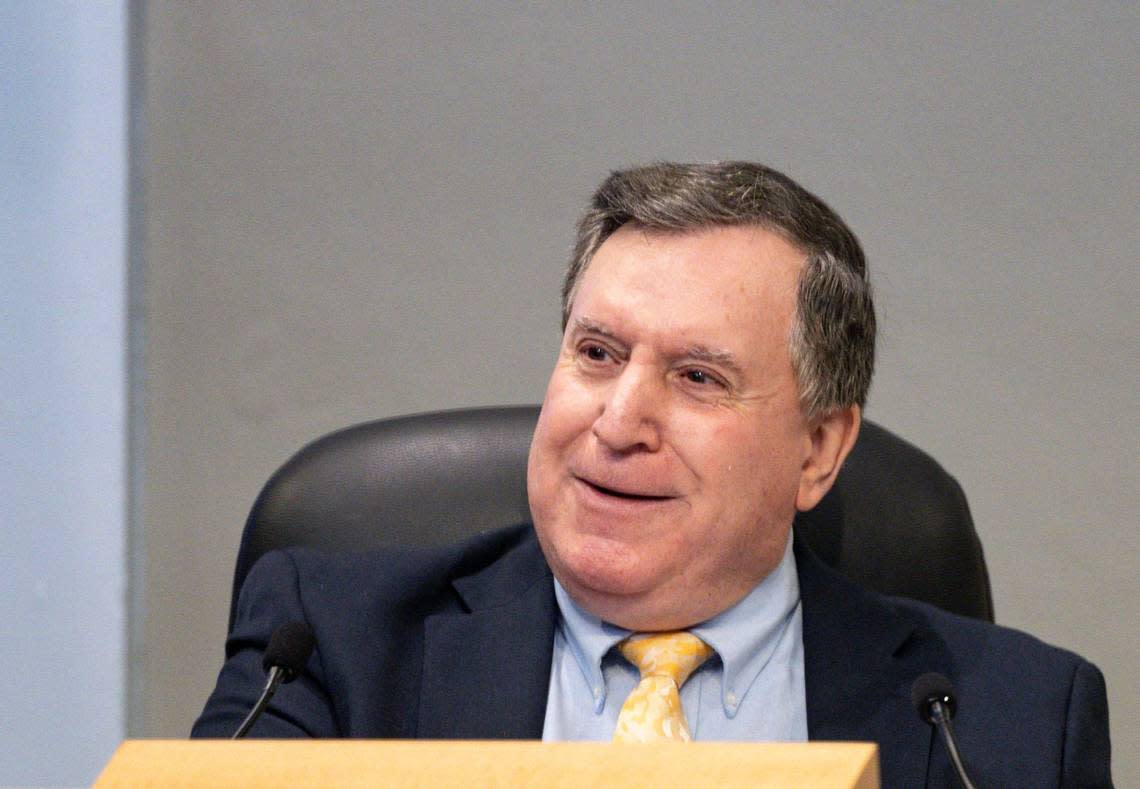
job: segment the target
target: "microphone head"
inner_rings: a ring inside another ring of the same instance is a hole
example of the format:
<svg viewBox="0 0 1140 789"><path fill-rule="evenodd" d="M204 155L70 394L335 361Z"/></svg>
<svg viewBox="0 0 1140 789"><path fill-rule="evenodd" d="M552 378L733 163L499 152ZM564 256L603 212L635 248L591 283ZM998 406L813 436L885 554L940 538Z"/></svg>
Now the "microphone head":
<svg viewBox="0 0 1140 789"><path fill-rule="evenodd" d="M293 621L280 625L273 633L264 654L262 665L267 673L274 666L282 669L282 681L288 682L295 678L303 669L315 646L315 641L312 629L303 621Z"/></svg>
<svg viewBox="0 0 1140 789"><path fill-rule="evenodd" d="M912 685L911 694L911 699L921 718L928 724L934 724L931 712L932 705L936 702L940 702L945 709L949 718L953 718L956 711L956 702L950 681L944 676L935 672L920 675Z"/></svg>

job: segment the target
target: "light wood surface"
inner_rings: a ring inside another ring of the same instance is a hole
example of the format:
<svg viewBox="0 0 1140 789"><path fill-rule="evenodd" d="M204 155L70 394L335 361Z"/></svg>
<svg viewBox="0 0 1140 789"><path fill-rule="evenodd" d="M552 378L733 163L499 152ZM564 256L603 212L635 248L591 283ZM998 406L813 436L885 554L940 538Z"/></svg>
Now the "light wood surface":
<svg viewBox="0 0 1140 789"><path fill-rule="evenodd" d="M397 787L532 787L578 789L600 786L643 787L676 786L701 787L852 787L872 789L879 787L877 746L870 743L704 743L648 745L616 745L608 743L554 743L503 741L374 741L364 740L288 741L257 740L241 741L131 740L121 744L94 786L99 787L187 787L374 786Z"/></svg>

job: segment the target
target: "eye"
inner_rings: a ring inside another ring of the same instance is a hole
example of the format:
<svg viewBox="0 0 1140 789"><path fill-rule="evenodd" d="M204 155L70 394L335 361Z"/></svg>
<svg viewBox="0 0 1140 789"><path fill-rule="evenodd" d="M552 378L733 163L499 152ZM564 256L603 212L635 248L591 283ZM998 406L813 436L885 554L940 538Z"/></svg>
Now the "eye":
<svg viewBox="0 0 1140 789"><path fill-rule="evenodd" d="M702 387L724 387L723 381L712 374L702 369L696 368L682 371L682 376L686 382Z"/></svg>
<svg viewBox="0 0 1140 789"><path fill-rule="evenodd" d="M599 362L605 362L609 357L609 353L604 347L594 344L590 344L583 347L583 352L589 360Z"/></svg>
<svg viewBox="0 0 1140 789"><path fill-rule="evenodd" d="M602 370L607 370L620 361L618 357L607 345L594 341L587 341L580 342L575 351L580 362L585 368L597 371Z"/></svg>

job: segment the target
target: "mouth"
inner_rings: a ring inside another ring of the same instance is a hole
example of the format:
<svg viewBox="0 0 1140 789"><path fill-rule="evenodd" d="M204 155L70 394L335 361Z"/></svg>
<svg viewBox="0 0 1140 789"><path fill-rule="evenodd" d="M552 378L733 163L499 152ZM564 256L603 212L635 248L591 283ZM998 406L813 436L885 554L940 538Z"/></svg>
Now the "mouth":
<svg viewBox="0 0 1140 789"><path fill-rule="evenodd" d="M660 502L672 500L673 496L639 492L609 487L578 477L577 479L588 489L598 494L615 499L631 501Z"/></svg>

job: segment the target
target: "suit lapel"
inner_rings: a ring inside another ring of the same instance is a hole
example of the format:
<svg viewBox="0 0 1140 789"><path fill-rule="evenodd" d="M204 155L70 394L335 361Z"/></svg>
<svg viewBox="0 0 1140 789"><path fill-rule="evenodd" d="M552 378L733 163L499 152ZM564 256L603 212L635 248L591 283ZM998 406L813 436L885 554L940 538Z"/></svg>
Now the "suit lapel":
<svg viewBox="0 0 1140 789"><path fill-rule="evenodd" d="M532 533L522 543L485 568L453 583L462 605L461 609L431 616L425 622L424 666L417 737L423 738L514 739L540 738L542 734L548 690L556 612L551 575Z"/></svg>
<svg viewBox="0 0 1140 789"><path fill-rule="evenodd" d="M542 737L557 612L551 575L532 533L492 564L453 583L461 604L456 609L426 618L423 675L417 738L530 739ZM924 786L934 731L919 720L909 700L910 683L926 670L949 670L951 661L941 641L925 627L922 617L848 582L817 560L799 539L795 545L802 603L808 733L811 740L877 741L884 785Z"/></svg>
<svg viewBox="0 0 1140 789"><path fill-rule="evenodd" d="M911 610L893 607L887 600L850 583L815 558L802 542L796 541L796 551L802 601L808 728L810 740L873 741L879 744L883 785L925 786L933 729L921 722L909 699L910 684L920 675L944 665L946 658L941 642L925 627L922 617Z"/></svg>

